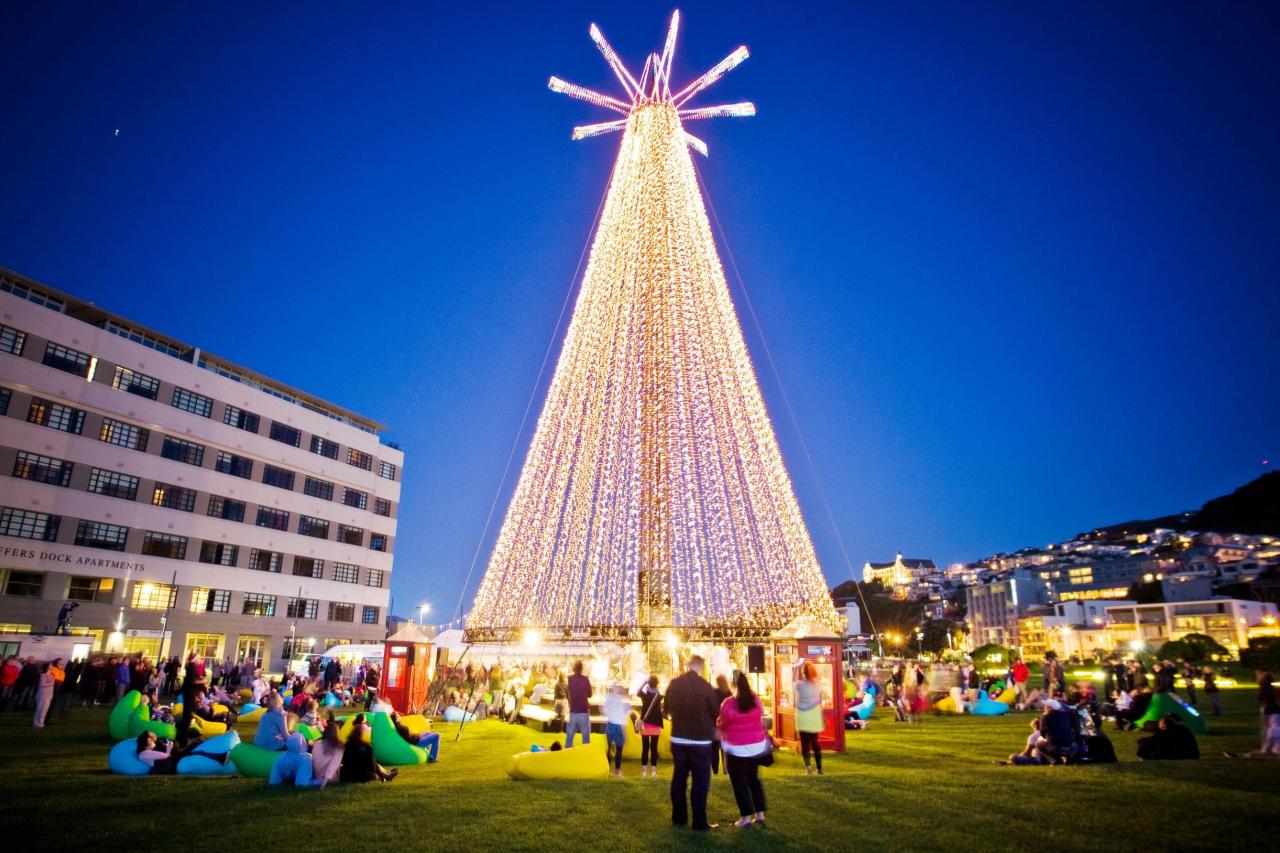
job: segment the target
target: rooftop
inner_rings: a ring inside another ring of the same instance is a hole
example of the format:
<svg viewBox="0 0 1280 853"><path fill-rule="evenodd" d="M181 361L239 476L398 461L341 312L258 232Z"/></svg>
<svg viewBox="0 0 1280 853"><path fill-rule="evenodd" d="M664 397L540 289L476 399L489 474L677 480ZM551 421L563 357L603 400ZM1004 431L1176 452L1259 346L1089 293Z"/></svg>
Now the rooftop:
<svg viewBox="0 0 1280 853"><path fill-rule="evenodd" d="M208 352L198 347L170 337L6 268L0 266L0 291L71 317L175 358L192 364L366 432L377 434L386 429L385 425Z"/></svg>

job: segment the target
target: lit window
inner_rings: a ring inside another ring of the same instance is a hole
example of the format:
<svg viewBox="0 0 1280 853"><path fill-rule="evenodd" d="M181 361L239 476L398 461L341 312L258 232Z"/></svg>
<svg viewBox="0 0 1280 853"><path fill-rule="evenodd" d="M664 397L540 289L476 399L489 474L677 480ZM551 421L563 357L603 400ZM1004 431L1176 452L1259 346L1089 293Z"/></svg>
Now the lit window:
<svg viewBox="0 0 1280 853"><path fill-rule="evenodd" d="M149 434L148 430L108 418L104 418L99 435L101 441L134 450L145 451L147 446Z"/></svg>
<svg viewBox="0 0 1280 853"><path fill-rule="evenodd" d="M275 615L276 596L253 593L246 593L242 608L242 614L258 617L268 617Z"/></svg>
<svg viewBox="0 0 1280 853"><path fill-rule="evenodd" d="M149 582L136 583L132 591L131 606L136 609L151 610L166 610L175 606L177 592L176 588L168 584Z"/></svg>
<svg viewBox="0 0 1280 853"><path fill-rule="evenodd" d="M69 433L80 434L83 428L85 417L85 412L81 410L38 398L32 398L27 421L33 423Z"/></svg>
<svg viewBox="0 0 1280 853"><path fill-rule="evenodd" d="M353 449L348 449L348 464L368 470L372 468L373 457L366 453Z"/></svg>
<svg viewBox="0 0 1280 853"><path fill-rule="evenodd" d="M114 579L78 576L72 576L69 582L67 598L76 601L109 601L114 588Z"/></svg>
<svg viewBox="0 0 1280 853"><path fill-rule="evenodd" d="M161 483L157 483L154 488L151 505L193 513L197 494L194 490Z"/></svg>

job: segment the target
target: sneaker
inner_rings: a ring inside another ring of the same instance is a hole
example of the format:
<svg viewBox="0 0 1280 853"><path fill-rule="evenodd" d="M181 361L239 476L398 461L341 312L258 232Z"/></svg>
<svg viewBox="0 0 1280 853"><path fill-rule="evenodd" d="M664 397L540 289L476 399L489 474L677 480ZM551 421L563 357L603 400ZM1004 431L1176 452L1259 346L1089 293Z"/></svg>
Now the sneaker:
<svg viewBox="0 0 1280 853"><path fill-rule="evenodd" d="M748 829L752 827L754 822L754 818L749 816L743 817L736 821L733 825L740 829Z"/></svg>

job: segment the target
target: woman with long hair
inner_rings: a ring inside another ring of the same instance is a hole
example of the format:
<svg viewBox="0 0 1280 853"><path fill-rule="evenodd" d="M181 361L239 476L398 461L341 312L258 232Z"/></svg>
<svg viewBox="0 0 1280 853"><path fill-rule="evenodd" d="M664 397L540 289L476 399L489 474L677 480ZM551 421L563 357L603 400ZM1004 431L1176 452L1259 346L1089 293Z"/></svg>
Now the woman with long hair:
<svg viewBox="0 0 1280 853"><path fill-rule="evenodd" d="M721 734L721 746L725 754L725 765L741 817L734 825L745 829L753 824L764 825L766 808L763 788L759 778L760 761L771 752L771 742L763 727L763 707L751 688L746 674L738 671L735 682L736 692L721 703L718 724Z"/></svg>
<svg viewBox="0 0 1280 853"><path fill-rule="evenodd" d="M641 700L640 721L642 779L648 776L657 777L658 743L662 730L662 696L658 689L659 681L657 675L650 675L646 683L640 688L639 695Z"/></svg>
<svg viewBox="0 0 1280 853"><path fill-rule="evenodd" d="M796 716L796 727L799 734L806 775L811 775L810 756L812 752L818 775L823 775L821 748L818 737L825 727L822 704L821 690L817 682L817 669L811 662L805 661L800 668L800 678L795 682L794 689Z"/></svg>

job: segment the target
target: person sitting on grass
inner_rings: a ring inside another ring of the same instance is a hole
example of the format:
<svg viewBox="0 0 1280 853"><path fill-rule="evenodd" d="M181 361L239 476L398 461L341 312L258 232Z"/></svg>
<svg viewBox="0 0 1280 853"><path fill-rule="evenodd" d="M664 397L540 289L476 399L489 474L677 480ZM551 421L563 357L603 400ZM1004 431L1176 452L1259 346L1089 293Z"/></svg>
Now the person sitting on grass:
<svg viewBox="0 0 1280 853"><path fill-rule="evenodd" d="M291 730L291 724L283 709L283 702L278 694L272 693L267 698L266 703L267 709L260 719L254 738L254 744L267 750L280 751L285 749Z"/></svg>
<svg viewBox="0 0 1280 853"><path fill-rule="evenodd" d="M1176 714L1168 714L1157 724L1153 721L1147 721L1143 730L1151 734L1138 740L1137 754L1140 760L1180 760L1199 759L1200 755L1195 736L1181 721Z"/></svg>
<svg viewBox="0 0 1280 853"><path fill-rule="evenodd" d="M1261 748L1244 753L1224 752L1223 755L1228 758L1280 758L1280 715L1270 715L1267 719L1267 724Z"/></svg>
<svg viewBox="0 0 1280 853"><path fill-rule="evenodd" d="M1041 754L1051 763L1066 763L1076 756L1079 749L1079 742L1076 734L1074 709L1069 706L1058 696L1046 701L1041 726L1042 742L1038 747Z"/></svg>
<svg viewBox="0 0 1280 853"><path fill-rule="evenodd" d="M1004 761L995 761L1000 765L1036 766L1047 763L1046 758L1040 753L1040 746L1045 740L1041 733L1042 718L1034 717L1031 721L1032 732L1028 737L1024 748L1020 753L1012 754Z"/></svg>
<svg viewBox="0 0 1280 853"><path fill-rule="evenodd" d="M340 739L340 726L336 721L332 712L329 711L322 736L312 747L312 767L313 777L322 788L329 784L336 784L339 780L344 751L344 747Z"/></svg>
<svg viewBox="0 0 1280 853"><path fill-rule="evenodd" d="M413 735L408 728L402 721L399 713L393 710L390 714L390 719L401 738L410 744L422 748L427 751L429 763L436 761L438 756L440 737L439 733L427 731L417 736Z"/></svg>
<svg viewBox="0 0 1280 853"><path fill-rule="evenodd" d="M216 712L213 702L204 685L198 684L193 689L193 699L195 703L193 715L206 722L223 723L229 727L233 725L237 715L233 712Z"/></svg>
<svg viewBox="0 0 1280 853"><path fill-rule="evenodd" d="M299 788L310 788L321 787L321 780L314 778L312 757L307 751L306 737L299 733L293 733L287 740L285 754L274 761L268 783L273 786L290 783Z"/></svg>
<svg viewBox="0 0 1280 853"><path fill-rule="evenodd" d="M375 781L390 781L399 774L395 768L387 770L376 762L369 739L371 728L365 721L365 716L362 712L356 716L344 749L339 779L344 783L363 783Z"/></svg>

